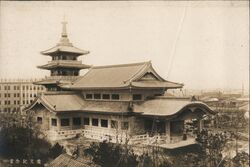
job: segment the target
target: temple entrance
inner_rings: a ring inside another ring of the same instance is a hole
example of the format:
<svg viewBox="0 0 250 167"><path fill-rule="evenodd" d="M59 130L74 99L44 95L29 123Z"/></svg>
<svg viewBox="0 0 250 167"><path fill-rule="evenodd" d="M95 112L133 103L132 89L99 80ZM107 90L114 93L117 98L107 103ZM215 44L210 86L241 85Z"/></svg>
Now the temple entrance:
<svg viewBox="0 0 250 167"><path fill-rule="evenodd" d="M165 133L166 129L166 124L164 120L154 119L146 119L144 122L145 131L151 135L158 133L161 134Z"/></svg>

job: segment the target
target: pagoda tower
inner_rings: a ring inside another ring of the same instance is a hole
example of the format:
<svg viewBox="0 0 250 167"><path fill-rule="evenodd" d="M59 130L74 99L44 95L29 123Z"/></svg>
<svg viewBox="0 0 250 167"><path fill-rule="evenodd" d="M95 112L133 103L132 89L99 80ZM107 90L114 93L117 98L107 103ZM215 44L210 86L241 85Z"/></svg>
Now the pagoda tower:
<svg viewBox="0 0 250 167"><path fill-rule="evenodd" d="M38 68L43 69L50 70L50 76L46 77L42 80L35 83L35 84L44 85L47 89L49 91L59 91L62 89L57 85L62 84L66 84L72 82L78 78L80 70L90 68L91 66L83 64L82 65L82 61L77 60L79 56L88 54L90 52L88 51L82 50L73 46L70 42L67 35L66 26L67 22L63 20L62 25L62 29L61 38L58 44L55 46L47 50L41 52L41 54L52 57L52 61L49 61L48 64L38 66Z"/></svg>

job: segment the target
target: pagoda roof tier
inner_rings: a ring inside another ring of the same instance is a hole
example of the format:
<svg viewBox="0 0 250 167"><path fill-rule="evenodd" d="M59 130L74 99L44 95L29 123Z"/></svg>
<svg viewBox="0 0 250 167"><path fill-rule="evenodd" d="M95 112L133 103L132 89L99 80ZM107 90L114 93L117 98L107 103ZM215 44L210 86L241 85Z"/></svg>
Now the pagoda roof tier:
<svg viewBox="0 0 250 167"><path fill-rule="evenodd" d="M46 77L43 79L39 81L34 82L34 84L41 85L59 84L68 84L78 79L80 77L78 76L49 76L51 77Z"/></svg>
<svg viewBox="0 0 250 167"><path fill-rule="evenodd" d="M182 88L183 84L168 81L159 76L153 68L151 62L147 62L138 63L130 64L115 65L105 66L99 66L93 67L83 76L71 84L67 85L63 85L60 87L67 89L80 89L78 90L85 89L102 89L125 88L160 88L167 89Z"/></svg>
<svg viewBox="0 0 250 167"><path fill-rule="evenodd" d="M58 44L55 46L47 50L41 52L41 54L46 55L50 55L50 56L55 54L61 52L71 53L79 56L80 55L85 55L89 53L89 51L82 50L76 47L75 47L70 43L62 45L60 42L59 44Z"/></svg>
<svg viewBox="0 0 250 167"><path fill-rule="evenodd" d="M59 67L64 68L69 68L82 69L86 69L91 67L91 66L83 64L82 63L81 61L71 60L52 60L54 61L49 61L48 64L40 66L37 67L39 68L44 69L48 69L61 68Z"/></svg>

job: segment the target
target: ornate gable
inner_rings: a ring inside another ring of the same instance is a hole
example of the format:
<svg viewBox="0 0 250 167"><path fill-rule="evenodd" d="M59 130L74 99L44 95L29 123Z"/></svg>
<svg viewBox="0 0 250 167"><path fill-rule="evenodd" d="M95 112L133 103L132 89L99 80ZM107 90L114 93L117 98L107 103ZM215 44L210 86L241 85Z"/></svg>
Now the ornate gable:
<svg viewBox="0 0 250 167"><path fill-rule="evenodd" d="M159 80L153 73L149 72L145 73L138 81L159 81Z"/></svg>

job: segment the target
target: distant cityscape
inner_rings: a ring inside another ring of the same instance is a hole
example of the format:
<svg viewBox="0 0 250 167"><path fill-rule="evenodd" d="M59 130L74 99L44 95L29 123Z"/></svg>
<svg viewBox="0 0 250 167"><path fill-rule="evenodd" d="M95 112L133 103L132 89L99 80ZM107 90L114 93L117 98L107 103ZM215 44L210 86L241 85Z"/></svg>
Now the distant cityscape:
<svg viewBox="0 0 250 167"><path fill-rule="evenodd" d="M16 113L20 113L23 107L25 107L32 103L35 98L36 98L38 94L46 91L45 87L44 87L40 85L35 85L33 82L37 81L37 79L0 79L0 112Z"/></svg>

